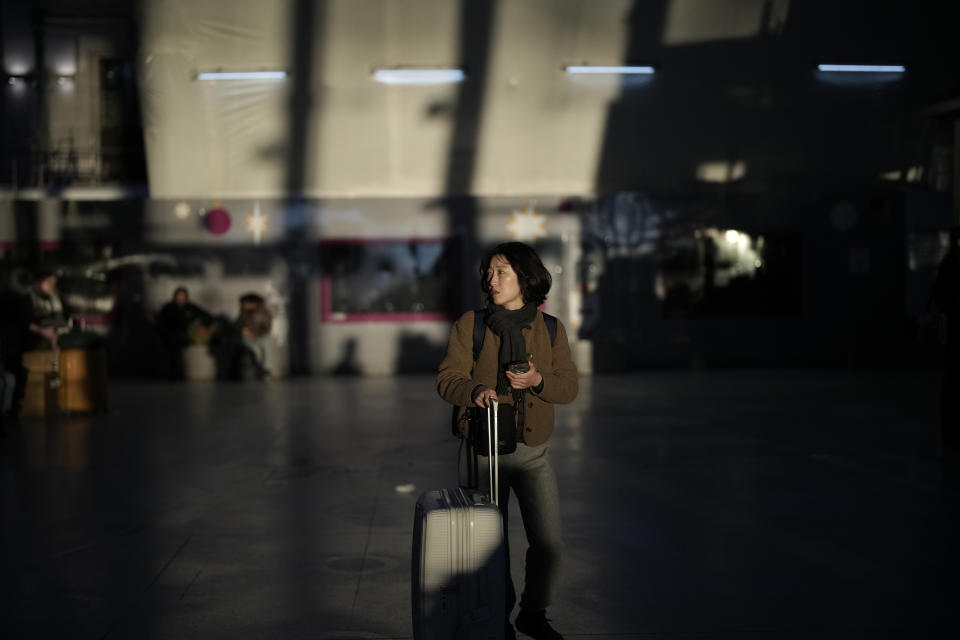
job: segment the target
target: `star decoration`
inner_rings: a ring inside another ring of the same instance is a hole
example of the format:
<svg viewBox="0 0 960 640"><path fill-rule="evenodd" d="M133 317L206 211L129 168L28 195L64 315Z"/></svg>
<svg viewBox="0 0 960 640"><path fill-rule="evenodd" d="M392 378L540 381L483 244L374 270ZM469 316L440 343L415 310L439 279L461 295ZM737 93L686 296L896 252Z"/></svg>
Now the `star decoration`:
<svg viewBox="0 0 960 640"><path fill-rule="evenodd" d="M547 232L546 227L546 219L544 215L533 208L533 204L528 204L526 208L522 210L512 212L508 223L507 228L511 236L521 241L534 241L545 236Z"/></svg>

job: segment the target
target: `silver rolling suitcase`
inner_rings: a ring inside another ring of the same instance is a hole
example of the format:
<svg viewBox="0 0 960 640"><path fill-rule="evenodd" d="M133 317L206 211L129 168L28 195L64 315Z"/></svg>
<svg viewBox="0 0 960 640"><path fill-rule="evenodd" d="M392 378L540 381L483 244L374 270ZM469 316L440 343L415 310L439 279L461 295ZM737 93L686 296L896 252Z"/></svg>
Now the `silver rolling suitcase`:
<svg viewBox="0 0 960 640"><path fill-rule="evenodd" d="M415 640L446 640L455 639L502 640L505 628L505 569L502 519L498 508L497 405L495 401L493 409L487 411L489 451L490 493L467 489L442 489L424 492L417 502L414 526L412 564L412 605Z"/></svg>

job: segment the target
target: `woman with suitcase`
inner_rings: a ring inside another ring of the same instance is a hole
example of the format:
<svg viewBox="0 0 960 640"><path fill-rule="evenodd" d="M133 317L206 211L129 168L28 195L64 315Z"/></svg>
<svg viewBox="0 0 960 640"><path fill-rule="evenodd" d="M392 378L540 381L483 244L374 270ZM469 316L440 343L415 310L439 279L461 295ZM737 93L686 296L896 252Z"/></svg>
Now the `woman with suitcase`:
<svg viewBox="0 0 960 640"><path fill-rule="evenodd" d="M544 303L553 280L534 250L524 243L510 242L495 247L482 258L480 285L488 300L485 310L463 314L452 327L445 359L441 362L437 378L439 395L454 405L486 408L497 398L512 422L509 427L501 421L500 429L516 428L516 450L499 455L500 508L506 525L510 493L516 494L528 543L525 566L525 583L515 624L518 630L538 640L555 640L563 638L550 624L545 614L556 588L563 549L557 482L548 453L548 440L554 428L554 405L572 402L578 392L578 375L562 323L557 322L551 331L539 306ZM460 464L462 484L467 482L468 469L486 470L485 461L473 466L467 433L462 433ZM509 617L517 598L509 572L509 550L506 577L506 636L509 640L515 636ZM482 345L474 361L475 313L483 313Z"/></svg>

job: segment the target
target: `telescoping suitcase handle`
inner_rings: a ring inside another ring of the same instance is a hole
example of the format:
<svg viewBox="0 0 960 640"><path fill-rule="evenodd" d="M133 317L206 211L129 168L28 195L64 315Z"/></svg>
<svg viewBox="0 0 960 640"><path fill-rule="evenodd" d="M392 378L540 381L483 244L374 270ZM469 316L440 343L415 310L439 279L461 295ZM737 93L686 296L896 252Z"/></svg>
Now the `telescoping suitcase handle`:
<svg viewBox="0 0 960 640"><path fill-rule="evenodd" d="M498 408L499 402L497 398L492 398L492 407L488 406L487 411L488 460L488 464L490 483L490 498L495 505L499 506L499 486L498 433Z"/></svg>

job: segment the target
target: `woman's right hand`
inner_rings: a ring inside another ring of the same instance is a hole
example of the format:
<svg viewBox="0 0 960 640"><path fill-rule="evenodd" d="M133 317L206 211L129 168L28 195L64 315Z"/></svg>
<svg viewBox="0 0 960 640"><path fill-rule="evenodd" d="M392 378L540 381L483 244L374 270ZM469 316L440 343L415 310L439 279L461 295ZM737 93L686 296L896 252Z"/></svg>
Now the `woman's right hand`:
<svg viewBox="0 0 960 640"><path fill-rule="evenodd" d="M478 407L485 408L491 406L493 400L496 400L497 396L496 391L481 385L477 388L473 397L473 401Z"/></svg>

